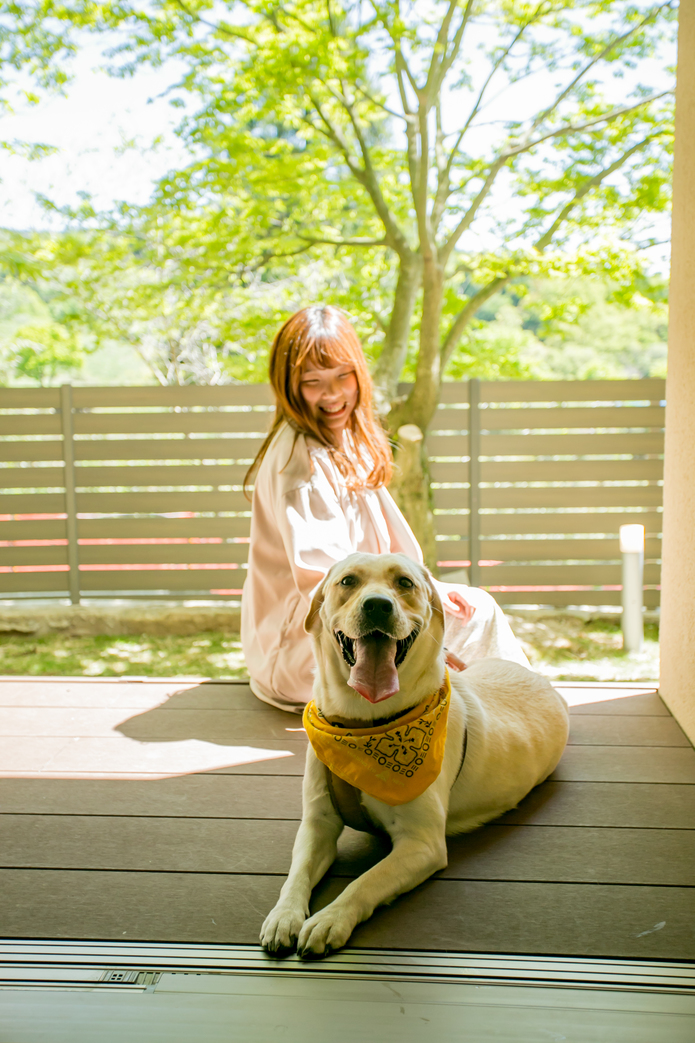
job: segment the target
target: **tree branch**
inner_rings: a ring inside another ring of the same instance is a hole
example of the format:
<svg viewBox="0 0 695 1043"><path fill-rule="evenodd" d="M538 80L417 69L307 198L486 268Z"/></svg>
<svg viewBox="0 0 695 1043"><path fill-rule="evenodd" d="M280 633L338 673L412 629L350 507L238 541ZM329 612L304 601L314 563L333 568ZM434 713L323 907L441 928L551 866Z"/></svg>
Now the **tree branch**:
<svg viewBox="0 0 695 1043"><path fill-rule="evenodd" d="M442 60L437 77L435 93L439 93L442 84L446 76L457 57L460 51L465 31L473 11L475 0L468 0L463 14L461 22L454 38L450 54Z"/></svg>
<svg viewBox="0 0 695 1043"><path fill-rule="evenodd" d="M492 79L505 59L521 37L523 33L534 20L541 9L540 4L534 13L534 17L524 24L494 65L481 89L471 112L464 126L457 136L456 142L450 152L447 163L442 174L438 180L437 190L433 207L433 226L437 228L447 200L450 194L450 181L453 164L462 140L479 110L484 94Z"/></svg>
<svg viewBox="0 0 695 1043"><path fill-rule="evenodd" d="M408 79L417 98L419 99L419 90L402 53L399 39L391 30L385 19L381 20L394 45L395 64L398 87L406 125L407 154L411 193L414 200L419 176L419 161L416 137L417 117L409 102L404 76ZM396 6L398 12L398 2Z"/></svg>
<svg viewBox="0 0 695 1043"><path fill-rule="evenodd" d="M429 115L427 107L421 103L418 114L418 124L420 144L418 159L418 174L413 195L421 249L424 255L433 253L435 249L435 244L433 240L427 212L428 194L429 152Z"/></svg>
<svg viewBox="0 0 695 1043"><path fill-rule="evenodd" d="M582 124L577 125L570 123L565 124L531 141L527 141L506 151L504 155L508 159L527 151L552 138L572 133L577 133L591 128L603 122L610 122L618 117L666 96L674 94L674 88L642 99L632 105L615 109Z"/></svg>
<svg viewBox="0 0 695 1043"><path fill-rule="evenodd" d="M397 119L407 122L407 116L390 108L382 102L375 98L367 91L358 84L355 84L355 89L374 105L381 109L389 115Z"/></svg>
<svg viewBox="0 0 695 1043"><path fill-rule="evenodd" d="M548 230L535 243L535 249L541 252L549 245L555 233L576 206L591 190L599 185L609 176L621 168L629 158L643 148L658 135L652 133L626 151L613 163L586 181L583 185L578 188L573 197L560 211Z"/></svg>
<svg viewBox="0 0 695 1043"><path fill-rule="evenodd" d="M449 165L445 154L443 125L441 103L441 97L436 102L436 123L435 158L437 173L437 183L431 211L431 225L434 235L436 236L447 201L450 194L450 188Z"/></svg>
<svg viewBox="0 0 695 1043"><path fill-rule="evenodd" d="M353 104L349 98L346 88L346 84L342 81L341 86L342 96L339 100L347 112L359 144L364 166L365 184L388 234L390 225L392 229L392 235L400 241L400 249L409 249L405 235L401 232L389 210L380 188L377 175L372 164L371 154Z"/></svg>
<svg viewBox="0 0 695 1043"><path fill-rule="evenodd" d="M453 352L457 346L466 327L470 323L481 306L512 278L511 272L504 275L497 277L470 298L456 317L452 323L441 347L441 372L443 372Z"/></svg>
<svg viewBox="0 0 695 1043"><path fill-rule="evenodd" d="M495 160L481 189L472 202L469 208L440 251L441 262L446 263L456 245L471 223L484 199L488 194L497 175L509 159L528 151L545 141L556 137L589 129L601 123L610 122L618 117L675 92L668 90L641 100L633 105L619 108L579 125L566 124L530 142L526 142L505 151Z"/></svg>
<svg viewBox="0 0 695 1043"><path fill-rule="evenodd" d="M183 0L175 0L176 3L192 21L197 22L215 31L223 34L235 39L241 39L248 43L253 42L253 36L251 32L245 32L240 29L233 29L224 24L210 22L205 19L196 12L190 10Z"/></svg>
<svg viewBox="0 0 695 1043"><path fill-rule="evenodd" d="M363 186L369 195L386 232L387 244L401 254L408 254L412 252L404 234L398 226L383 196L376 176L371 164L366 144L360 141L361 133L357 135L363 152L364 170L358 163L342 131L325 112L321 103L314 93L307 94L326 129L325 133L337 146L344 156L349 169L353 175Z"/></svg>
<svg viewBox="0 0 695 1043"><path fill-rule="evenodd" d="M404 73L408 80L417 98L420 98L420 89L403 55L401 46L400 37L395 34L388 20L376 5L375 0L370 0L377 19L383 26L393 43L396 62L396 68L402 102L405 114L414 114L405 94L405 85L402 78ZM396 0L395 5L396 18L400 19L400 2Z"/></svg>
<svg viewBox="0 0 695 1043"><path fill-rule="evenodd" d="M448 35L452 20L458 4L458 0L450 0L448 8L441 23L433 49L432 56L425 84L422 93L426 108L429 109L431 95L437 93L436 84L438 71L444 62L449 40Z"/></svg>
<svg viewBox="0 0 695 1043"><path fill-rule="evenodd" d="M444 137L442 113L441 98L438 98L435 107L436 124L435 145L435 161L438 173L439 179L446 168L446 161L444 153Z"/></svg>
<svg viewBox="0 0 695 1043"><path fill-rule="evenodd" d="M298 238L311 245L317 245L321 244L337 246L356 247L386 247L390 245L388 238L376 239L361 238L341 239L335 239L312 237L298 234Z"/></svg>
<svg viewBox="0 0 695 1043"><path fill-rule="evenodd" d="M502 155L493 163L482 187L471 203L467 211L440 250L440 257L443 265L446 264L460 238L470 226L476 214L489 192L498 174L506 163L508 157Z"/></svg>
<svg viewBox="0 0 695 1043"><path fill-rule="evenodd" d="M417 97L419 93L417 86L403 57L399 42L394 39L394 48L397 79L402 106L406 117L415 115L408 99L403 77L405 73Z"/></svg>
<svg viewBox="0 0 695 1043"><path fill-rule="evenodd" d="M326 5L329 24L331 35L335 38L337 35L331 4L331 0L326 0Z"/></svg>
<svg viewBox="0 0 695 1043"><path fill-rule="evenodd" d="M543 11L544 4L539 4L531 18L523 24L508 46L501 54L498 59L493 65L480 91L469 116L457 138L456 143L450 154L450 169L459 146L465 134L479 110L488 87L498 70L521 38L528 27L534 23Z"/></svg>
<svg viewBox="0 0 695 1043"><path fill-rule="evenodd" d="M664 8L672 6L671 0L666 2L653 9L638 23L625 33L613 39L596 55L588 63L575 77L557 96L550 106L541 112L535 119L530 128L529 133L533 133L557 108L564 99L593 67L608 56L614 49L624 43L646 25L655 19Z"/></svg>
<svg viewBox="0 0 695 1043"><path fill-rule="evenodd" d="M460 132L450 153L445 176L439 183L433 213L438 209L442 211L449 194L451 170L462 140L479 110L486 91L492 79L508 55L526 30L543 12L545 4L539 4L531 18L524 24L492 68L476 100L469 116ZM618 46L623 43L652 20L666 7L671 7L671 0L654 9L639 23L626 33L610 41L557 97L552 104L535 119L530 129L529 135L550 115L590 69L597 63L605 58ZM570 128L576 131L588 128L588 124L581 127ZM631 110L623 109L616 112L613 116ZM661 95L657 95L645 101L655 100ZM607 114L602 119L614 118ZM534 145L545 139L539 138ZM527 147L532 148L534 144L528 143ZM553 134L563 133L556 130ZM435 219L435 228L438 223Z"/></svg>
<svg viewBox="0 0 695 1043"><path fill-rule="evenodd" d="M259 264L249 266L249 270L255 273L270 259L283 259L297 256L308 251L313 243L307 241L307 245L298 248L294 250L279 253L271 250L264 253L263 257L259 260ZM300 236L298 238L304 238Z"/></svg>
<svg viewBox="0 0 695 1043"><path fill-rule="evenodd" d="M307 32L311 35L316 36L318 31L299 16L297 13L286 6L284 7L279 7L269 13L264 13L264 16L278 32L283 32L282 28L278 23L277 14L281 13L284 17L297 23Z"/></svg>

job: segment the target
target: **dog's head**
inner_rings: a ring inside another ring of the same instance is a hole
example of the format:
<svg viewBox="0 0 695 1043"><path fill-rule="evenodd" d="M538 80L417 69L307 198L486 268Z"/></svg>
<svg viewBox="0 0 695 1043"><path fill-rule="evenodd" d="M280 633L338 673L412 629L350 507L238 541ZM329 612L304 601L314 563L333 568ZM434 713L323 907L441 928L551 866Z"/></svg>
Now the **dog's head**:
<svg viewBox="0 0 695 1043"><path fill-rule="evenodd" d="M369 703L377 704L403 693L394 703L415 703L440 684L443 671L443 643L444 623L442 606L428 570L401 554L378 555L355 553L333 567L315 592L304 628L313 636L318 672L323 684L328 680L331 690L337 684L349 686ZM404 707L393 705L394 713Z"/></svg>

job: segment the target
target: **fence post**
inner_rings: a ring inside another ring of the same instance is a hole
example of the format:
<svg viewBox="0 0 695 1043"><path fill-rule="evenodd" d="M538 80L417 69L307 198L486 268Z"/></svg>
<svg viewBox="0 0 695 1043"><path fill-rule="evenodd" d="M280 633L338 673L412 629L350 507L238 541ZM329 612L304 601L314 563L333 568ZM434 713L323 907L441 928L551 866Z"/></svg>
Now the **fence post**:
<svg viewBox="0 0 695 1043"><path fill-rule="evenodd" d="M67 545L69 572L69 586L71 604L80 604L79 563L77 519L75 485L72 389L71 384L65 384L60 387L61 413L63 448L65 500Z"/></svg>
<svg viewBox="0 0 695 1043"><path fill-rule="evenodd" d="M469 413L468 436L469 460L469 555L470 559L469 580L471 586L479 586L480 578L480 447L480 378L470 378L469 383Z"/></svg>

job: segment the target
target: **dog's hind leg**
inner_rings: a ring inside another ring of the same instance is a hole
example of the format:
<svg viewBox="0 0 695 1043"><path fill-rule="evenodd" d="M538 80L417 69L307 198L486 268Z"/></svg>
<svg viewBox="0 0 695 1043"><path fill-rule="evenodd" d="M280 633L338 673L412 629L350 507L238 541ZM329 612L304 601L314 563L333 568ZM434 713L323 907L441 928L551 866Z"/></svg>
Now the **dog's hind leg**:
<svg viewBox="0 0 695 1043"><path fill-rule="evenodd" d="M344 823L333 806L328 787L326 770L309 746L303 788L303 811L302 820L294 843L290 872L283 886L277 903L266 919L261 929L260 940L264 948L271 953L283 953L293 950L302 926L309 913L309 902L313 888L323 876L336 857L337 841L344 827Z"/></svg>

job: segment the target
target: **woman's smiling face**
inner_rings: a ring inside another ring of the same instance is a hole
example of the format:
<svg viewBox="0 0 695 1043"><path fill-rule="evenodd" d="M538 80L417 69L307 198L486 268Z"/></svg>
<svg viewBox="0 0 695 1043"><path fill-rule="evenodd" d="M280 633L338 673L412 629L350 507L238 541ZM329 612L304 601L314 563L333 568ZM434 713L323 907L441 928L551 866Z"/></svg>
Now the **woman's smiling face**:
<svg viewBox="0 0 695 1043"><path fill-rule="evenodd" d="M358 394L358 382L354 367L349 364L343 364L333 367L316 369L304 368L300 378L299 389L314 418L320 421L321 425L326 428L339 439L357 402Z"/></svg>

